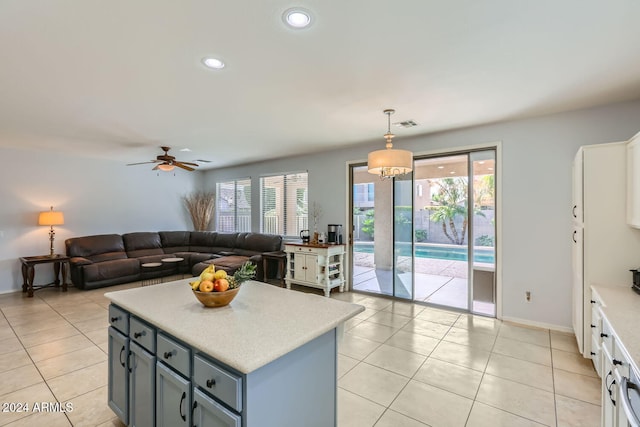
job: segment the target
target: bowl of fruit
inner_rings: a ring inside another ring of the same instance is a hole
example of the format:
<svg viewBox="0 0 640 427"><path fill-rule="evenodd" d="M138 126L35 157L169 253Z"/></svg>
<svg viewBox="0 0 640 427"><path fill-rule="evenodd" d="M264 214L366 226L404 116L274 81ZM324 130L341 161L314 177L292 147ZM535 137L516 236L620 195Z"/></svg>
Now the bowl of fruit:
<svg viewBox="0 0 640 427"><path fill-rule="evenodd" d="M196 298L206 307L220 307L228 305L235 297L239 291L241 283L254 277L256 270L256 266L250 262L246 262L232 275L228 275L225 270L215 270L214 264L209 265L200 275L197 279L189 283Z"/></svg>

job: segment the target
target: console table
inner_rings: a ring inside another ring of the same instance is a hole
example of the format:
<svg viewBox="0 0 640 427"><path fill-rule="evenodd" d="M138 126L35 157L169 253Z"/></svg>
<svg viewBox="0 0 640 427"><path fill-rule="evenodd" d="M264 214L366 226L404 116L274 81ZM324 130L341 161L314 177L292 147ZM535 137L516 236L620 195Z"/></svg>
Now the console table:
<svg viewBox="0 0 640 427"><path fill-rule="evenodd" d="M22 291L28 293L28 297L33 297L34 290L53 285L58 288L62 283L62 290L67 292L67 268L70 257L59 254L55 254L52 256L47 255L41 256L35 256L21 257L19 258L22 265L22 272L23 280ZM53 263L54 273L54 282L44 285L34 286L35 266L39 264L49 264Z"/></svg>
<svg viewBox="0 0 640 427"><path fill-rule="evenodd" d="M338 245L295 243L287 243L284 250L287 255L287 263L285 280L287 289L290 289L292 284L297 284L317 288L324 290L325 296L329 297L331 289L338 286L340 293L344 291L345 278L344 277L344 263L345 245Z"/></svg>

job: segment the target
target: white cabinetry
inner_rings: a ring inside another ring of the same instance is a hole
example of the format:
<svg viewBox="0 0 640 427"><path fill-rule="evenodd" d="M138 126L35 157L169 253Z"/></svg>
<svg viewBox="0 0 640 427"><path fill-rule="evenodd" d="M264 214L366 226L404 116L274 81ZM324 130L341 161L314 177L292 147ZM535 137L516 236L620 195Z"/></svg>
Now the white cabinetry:
<svg viewBox="0 0 640 427"><path fill-rule="evenodd" d="M627 222L631 227L640 228L640 132L627 143Z"/></svg>
<svg viewBox="0 0 640 427"><path fill-rule="evenodd" d="M630 269L638 268L640 249L640 232L631 228L627 224L625 212L627 179L625 170L627 147L626 142L619 143L601 144L581 147L575 157L573 168L572 246L573 282L573 326L579 348L584 357L591 358L597 357L599 351L592 351L592 315L590 285L604 283L610 285L631 286Z"/></svg>
<svg viewBox="0 0 640 427"><path fill-rule="evenodd" d="M285 244L285 250L287 257L287 264L285 282L288 289L290 289L292 284L298 284L316 288L323 289L326 297L330 295L330 290L335 287L339 287L341 293L344 289L344 254L345 252L344 245L322 245L300 244Z"/></svg>
<svg viewBox="0 0 640 427"><path fill-rule="evenodd" d="M600 359L596 365L600 367L599 373L602 377L601 422L602 427L625 427L629 426L622 402L623 398L621 386L624 378L628 380L633 369L632 359L626 351L622 341L609 320L603 311L603 303L596 291L592 291L594 316L598 323L593 332L594 344L599 350Z"/></svg>

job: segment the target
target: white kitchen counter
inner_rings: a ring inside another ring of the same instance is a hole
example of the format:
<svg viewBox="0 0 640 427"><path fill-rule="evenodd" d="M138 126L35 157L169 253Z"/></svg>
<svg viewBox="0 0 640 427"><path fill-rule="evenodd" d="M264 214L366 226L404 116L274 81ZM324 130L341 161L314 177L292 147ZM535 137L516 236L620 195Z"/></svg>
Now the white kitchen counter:
<svg viewBox="0 0 640 427"><path fill-rule="evenodd" d="M640 372L640 302L640 295L636 293L628 286L620 286L612 287L597 285L593 285L592 288L598 295L602 303L602 311L609 322L619 340L631 358L636 372Z"/></svg>
<svg viewBox="0 0 640 427"><path fill-rule="evenodd" d="M319 296L284 289L254 281L244 282L235 299L226 307L206 308L195 298L189 285L191 278L147 287L111 292L105 294L113 303L192 346L242 373L248 374L339 326L345 321L365 310L362 306Z"/></svg>

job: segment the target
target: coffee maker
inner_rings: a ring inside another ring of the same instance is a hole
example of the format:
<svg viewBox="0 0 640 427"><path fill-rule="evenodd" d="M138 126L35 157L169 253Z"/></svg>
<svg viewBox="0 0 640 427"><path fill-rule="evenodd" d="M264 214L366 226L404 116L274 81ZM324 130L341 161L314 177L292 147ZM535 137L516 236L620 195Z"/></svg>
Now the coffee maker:
<svg viewBox="0 0 640 427"><path fill-rule="evenodd" d="M340 224L328 224L328 234L327 243L330 244L342 244L342 225Z"/></svg>

